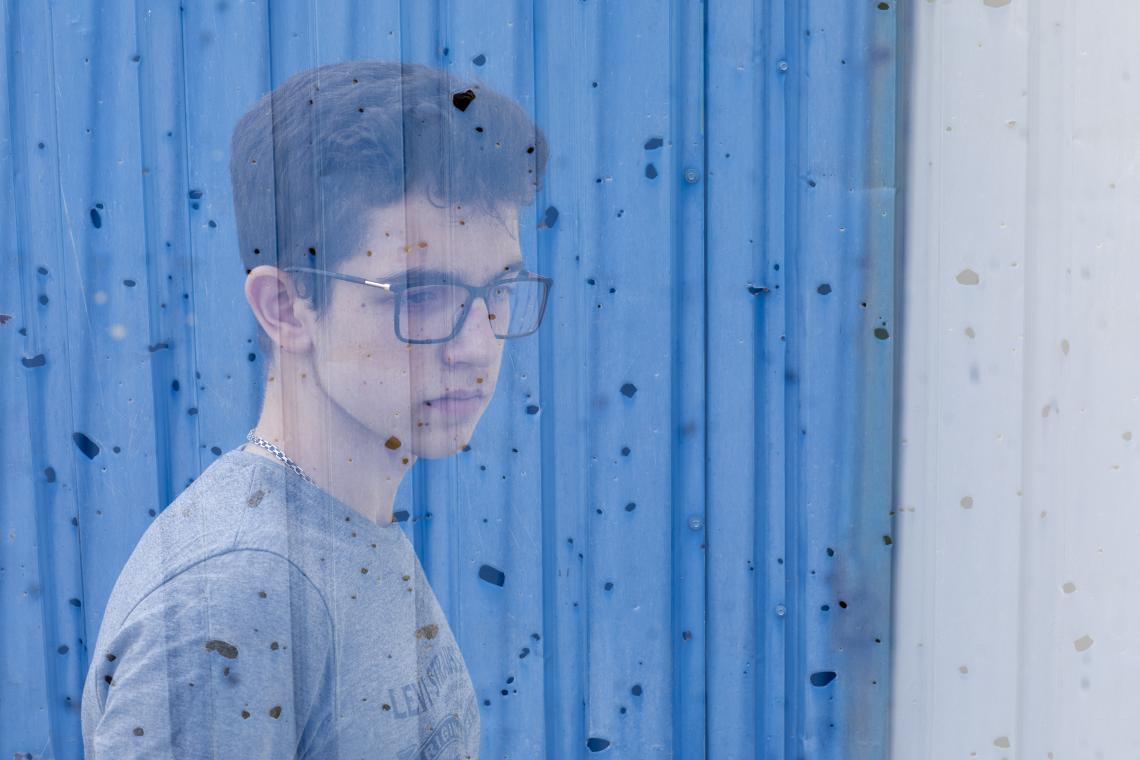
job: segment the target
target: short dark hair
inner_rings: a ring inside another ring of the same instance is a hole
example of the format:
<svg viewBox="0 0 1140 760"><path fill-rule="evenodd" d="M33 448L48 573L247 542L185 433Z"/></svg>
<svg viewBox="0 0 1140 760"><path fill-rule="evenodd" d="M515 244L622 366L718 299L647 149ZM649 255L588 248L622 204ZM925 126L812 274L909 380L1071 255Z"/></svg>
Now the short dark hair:
<svg viewBox="0 0 1140 760"><path fill-rule="evenodd" d="M367 209L391 206L411 195L419 195L441 208L450 204L470 205L477 212L497 217L502 205L525 206L533 201L549 155L544 135L515 101L475 82L462 81L444 71L419 64L379 61L356 61L322 66L298 73L264 96L239 120L232 135L230 169L240 256L247 274L255 265L304 266L332 270L359 245ZM298 290L320 315L328 306L326 278L298 278ZM263 355L271 351L268 336L259 334Z"/></svg>

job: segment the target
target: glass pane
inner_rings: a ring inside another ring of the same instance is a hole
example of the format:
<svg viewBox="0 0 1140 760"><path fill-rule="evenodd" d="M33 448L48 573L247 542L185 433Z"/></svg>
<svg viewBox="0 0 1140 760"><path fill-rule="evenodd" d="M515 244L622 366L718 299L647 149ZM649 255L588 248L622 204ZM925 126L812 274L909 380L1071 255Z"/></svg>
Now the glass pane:
<svg viewBox="0 0 1140 760"><path fill-rule="evenodd" d="M894 306L896 20L902 3L684 2L141 2L6 3L0 17L0 167L0 530L0 758L157 757L630 758L881 757L886 743L891 581L891 382L898 324ZM1024 29L1028 3L981 2L974 11L988 34ZM449 283L482 285L523 272L544 279L503 282L478 297ZM924 13L967 13L964 3L923 3ZM956 123L939 144L961 146L970 126ZM960 223L958 252L1001 249L975 244ZM1027 132L1003 126L991 149ZM969 45L980 61L998 45Z"/></svg>

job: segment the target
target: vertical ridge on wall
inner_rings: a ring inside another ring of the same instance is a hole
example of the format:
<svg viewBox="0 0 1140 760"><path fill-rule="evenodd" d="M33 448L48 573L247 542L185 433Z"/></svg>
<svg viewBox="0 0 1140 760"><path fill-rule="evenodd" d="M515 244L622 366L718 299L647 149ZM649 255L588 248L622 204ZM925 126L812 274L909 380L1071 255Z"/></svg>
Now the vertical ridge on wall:
<svg viewBox="0 0 1140 760"><path fill-rule="evenodd" d="M674 356L671 374L669 423L670 566L673 595L668 631L673 641L671 704L672 757L697 758L707 757L707 727L705 708L707 694L706 661L709 639L705 625L707 533L706 381L707 311L706 277L707 151L704 118L706 107L706 6L679 1L671 2L669 36L678 50L671 58L670 118L679 160L672 179L674 189L670 254L673 276L670 284L675 297L669 324Z"/></svg>
<svg viewBox="0 0 1140 760"><path fill-rule="evenodd" d="M764 638L756 646L757 661L764 663L764 677L756 677L754 690L761 729L757 739L766 755L782 755L787 738L785 707L788 698L783 687L789 668L785 653L788 637L787 504L784 482L787 455L783 432L788 418L782 395L786 374L786 317L781 289L789 263L783 248L785 205L784 176L779 167L784 158L783 138L787 116L783 90L787 69L783 14L786 4L777 0L762 0L760 17L756 20L762 47L759 83L760 94L749 114L762 136L759 155L749 156L759 175L754 203L759 226L752 231L748 295L759 304L752 307L754 332L760 348L751 361L757 387L753 391L755 410L752 423L758 467L754 474L756 502L760 515L756 521L751 566L762 574L762 588L756 592L757 629Z"/></svg>
<svg viewBox="0 0 1140 760"><path fill-rule="evenodd" d="M781 152L768 145L769 125L782 111L770 102L768 78L778 73L768 36L774 10L770 2L753 3L749 17L733 13L725 2L708 3L709 37L717 41L706 49L709 83L706 111L708 156L707 285L710 295L707 312L707 504L708 575L707 580L707 741L709 757L782 756L782 737L772 746L770 730L763 730L767 712L757 700L766 695L779 710L775 722L783 727L783 689L770 688L784 670L782 639L773 651L769 644L784 623L775 606L784 602L782 591L772 599L762 585L783 573L775 559L783 554L758 545L767 519L779 520L783 510L760 493L780 493L774 486L783 478L762 478L756 463L779 459L782 445L758 438L768 396L762 393L765 371L783 362L779 341L770 359L765 345L775 339L768 316L781 274L768 261L764 235L779 212L781 194L767 192L774 175L766 159L779 160Z"/></svg>
<svg viewBox="0 0 1140 760"><path fill-rule="evenodd" d="M784 567L787 631L785 639L784 706L784 757L796 757L818 748L809 743L805 721L805 655L807 628L807 582L803 542L807 520L801 477L803 462L801 391L807 368L802 346L809 333L801 327L806 313L800 300L801 273L808 263L799 247L799 186L802 181L799 137L804 126L800 119L798 86L803 76L801 54L803 42L801 28L804 5L794 0L787 0L781 14L773 13L773 27L783 31L785 76L779 81L785 115L782 143L787 159L774 169L783 173L781 235L783 270L784 347L785 365L784 386L767 390L783 397L783 449L785 453L783 479L785 502Z"/></svg>
<svg viewBox="0 0 1140 760"><path fill-rule="evenodd" d="M547 687L543 696L544 742L545 757L575 757L567 739L575 727L570 721L582 687L575 674L581 671L566 668L567 653L576 653L576 635L563 645L568 630L559 620L558 548L561 531L558 515L558 495L564 478L549 452L555 452L555 433L563 418L572 419L576 405L559 401L562 383L557 381L558 354L566 351L553 323L562 317L560 307L574 291L562 287L564 281L556 275L548 313L540 333L540 399L544 408L540 420L541 427L542 519L541 524L542 556L542 651L560 656L543 656L544 683ZM552 117L556 107L549 95L554 75L549 64L552 55L540 56L534 51L534 78L535 118L552 146L566 131ZM557 237L536 236L538 259L544 271L553 275L557 272L556 257L564 247L573 251L576 227L564 228ZM567 35L551 36L560 8L539 0L532 0L531 7L534 30L534 49L541 35L549 39L556 52ZM535 211L536 219L553 194L551 188L564 170L565 155L552 150L545 185L538 194ZM574 194L560 203L563 215L569 210L573 217L580 217L579 195ZM571 102L577 104L576 92L570 91ZM576 460L577 452L572 450L564 453Z"/></svg>
<svg viewBox="0 0 1140 760"><path fill-rule="evenodd" d="M53 657L58 657L49 644L57 638L47 625L40 575L38 527L48 486L40 448L32 445L30 374L40 375L45 367L34 367L41 352L35 323L27 227L29 186L49 169L36 170L23 129L25 99L18 96L22 88L24 44L12 29L20 29L19 9L6 3L0 18L4 50L0 58L0 89L4 97L0 107L0 169L7 170L0 188L0 217L8 222L0 233L0 315L0 354L5 360L0 372L0 413L4 422L0 439L0 524L8 538L0 547L0 605L4 606L0 636L4 655L0 660L0 736L4 741L1 752L10 746L49 749L57 712L47 708L56 694L54 678L44 677Z"/></svg>
<svg viewBox="0 0 1140 760"><path fill-rule="evenodd" d="M546 660L545 679L546 757L581 757L585 731L585 626L571 603L585 594L577 572L577 557L566 549L568 537L584 538L583 510L573 508L587 500L586 456L581 445L560 446L561 441L586 426L587 386L583 381L587 357L586 330L574 329L574 318L584 310L578 252L584 245L583 219L585 202L580 191L589 181L584 163L585 151L561 151L558 146L572 144L576 136L589 135L584 77L574 77L568 67L551 66L551 61L584 60L585 17L571 4L535 2L532 7L536 35L545 41L545 55L536 59L535 84L536 116L547 118L541 124L552 150L536 212L557 203L560 213L556 235L538 234L539 260L548 262L546 273L556 281L550 295L539 415L542 426L543 518L543 629L541 650ZM565 109L582 120L571 123L559 116Z"/></svg>

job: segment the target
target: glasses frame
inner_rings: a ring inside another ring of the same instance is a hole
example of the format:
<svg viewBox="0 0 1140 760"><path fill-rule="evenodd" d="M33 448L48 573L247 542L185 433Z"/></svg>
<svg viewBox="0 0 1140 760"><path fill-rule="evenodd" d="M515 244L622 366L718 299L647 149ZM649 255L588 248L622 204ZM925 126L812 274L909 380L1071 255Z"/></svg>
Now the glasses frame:
<svg viewBox="0 0 1140 760"><path fill-rule="evenodd" d="M531 281L540 283L543 287L539 312L535 327L531 330L517 335L494 335L499 339L511 339L525 337L537 332L543 320L550 290L553 284L551 278L526 270L520 270L499 278L481 287L455 281L433 284L446 284L463 288L468 292L469 296L451 334L444 338L436 339L416 339L404 338L400 333L399 316L405 291L431 283L419 283L412 285L376 281L361 277L309 267L288 267L280 270L284 272L301 272L321 275L360 285L382 289L396 297L393 315L393 328L397 338L404 343L423 345L445 343L454 339L464 326L471 307L477 298L482 298L490 311L488 297L492 288L505 283L520 281Z"/></svg>

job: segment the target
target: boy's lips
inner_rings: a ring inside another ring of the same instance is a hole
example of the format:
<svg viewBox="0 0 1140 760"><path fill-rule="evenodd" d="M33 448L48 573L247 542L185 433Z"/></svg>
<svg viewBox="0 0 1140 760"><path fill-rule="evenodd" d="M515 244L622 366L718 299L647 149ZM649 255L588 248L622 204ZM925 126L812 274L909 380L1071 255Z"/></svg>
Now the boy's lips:
<svg viewBox="0 0 1140 760"><path fill-rule="evenodd" d="M456 393L425 402L426 406L448 418L460 419L472 416L479 412L484 403L485 395L480 393Z"/></svg>

